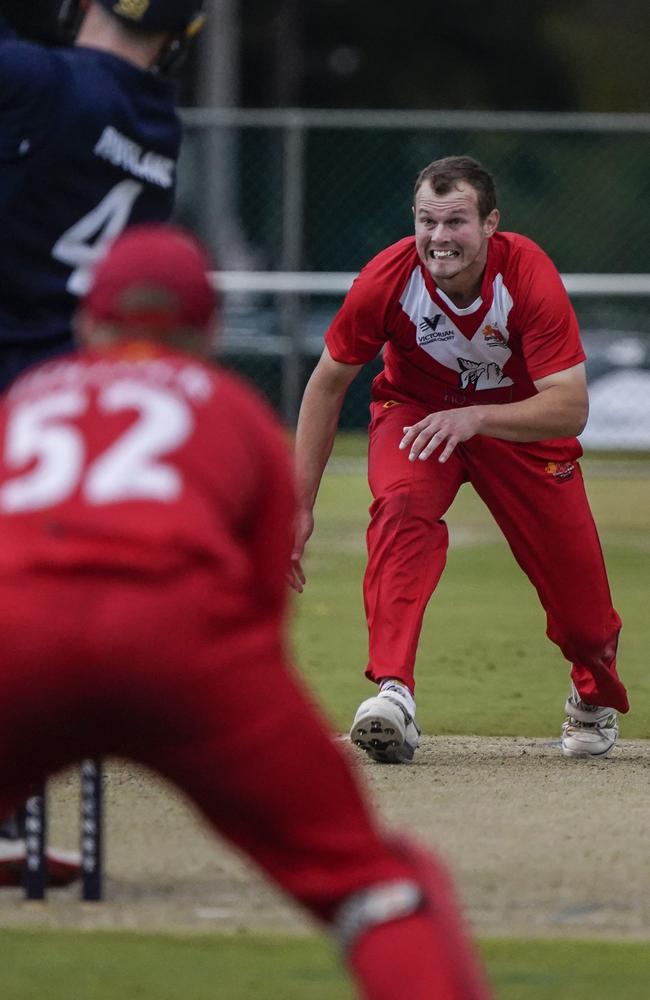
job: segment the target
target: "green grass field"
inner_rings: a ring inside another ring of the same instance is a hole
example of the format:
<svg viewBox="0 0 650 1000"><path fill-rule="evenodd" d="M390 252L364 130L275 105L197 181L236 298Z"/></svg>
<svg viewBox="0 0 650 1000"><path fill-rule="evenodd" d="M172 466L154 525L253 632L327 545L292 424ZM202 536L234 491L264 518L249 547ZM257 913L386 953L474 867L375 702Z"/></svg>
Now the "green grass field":
<svg viewBox="0 0 650 1000"><path fill-rule="evenodd" d="M479 503L466 486L447 520L456 538L442 582L429 608L418 664L418 714L427 733L551 736L558 735L567 688L567 667L544 633L544 620L535 595ZM352 1000L353 992L326 941L240 934L205 937L104 933L10 931L3 931L1 993L3 1000L240 1000ZM367 648L361 594L368 492L358 460L365 446L361 438L343 437L337 447L338 462L324 480L317 512L317 526L306 565L309 578L306 591L296 602L295 646L300 667L337 729L346 730L358 701L372 689L361 675ZM624 738L650 737L650 675L647 669L647 598L650 569L650 458L632 460L618 469L595 458L583 464L607 560L615 602L624 620L619 668L632 694L633 710L623 724ZM650 951L646 943L534 941L482 941L481 945L497 1000L574 1000L582 996L607 996L620 1000L646 1000L650 995Z"/></svg>
<svg viewBox="0 0 650 1000"><path fill-rule="evenodd" d="M272 1000L353 1000L354 994L327 941L250 935L185 937L101 932L77 933L3 932L3 970L0 978L3 1000L119 1000ZM519 942L494 940L482 942L481 948L497 1000L570 1000L593 995L610 997L614 1000L647 1000L650 977L650 951L645 944L614 944L569 941Z"/></svg>

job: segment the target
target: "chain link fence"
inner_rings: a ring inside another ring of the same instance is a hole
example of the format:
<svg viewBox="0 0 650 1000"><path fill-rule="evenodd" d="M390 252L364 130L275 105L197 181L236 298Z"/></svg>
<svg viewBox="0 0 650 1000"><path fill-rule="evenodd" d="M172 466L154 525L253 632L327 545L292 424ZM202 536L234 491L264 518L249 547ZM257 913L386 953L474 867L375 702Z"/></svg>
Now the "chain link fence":
<svg viewBox="0 0 650 1000"><path fill-rule="evenodd" d="M592 415L584 442L594 447L650 448L650 242L650 115L548 114L452 112L388 112L215 109L194 109L184 112L186 135L179 173L178 218L208 242L222 270L238 273L226 294L226 319L220 352L223 361L254 380L288 422L294 422L303 386L321 349L324 331L341 302L348 278L383 247L412 232L412 188L419 170L434 158L464 152L481 160L496 177L503 228L527 234L549 253L567 280L583 331L592 396ZM348 394L341 421L347 429L366 425L369 384L380 362L363 371ZM311 282L260 282L259 272L339 275L342 279L313 292ZM597 275L608 275L606 288Z"/></svg>

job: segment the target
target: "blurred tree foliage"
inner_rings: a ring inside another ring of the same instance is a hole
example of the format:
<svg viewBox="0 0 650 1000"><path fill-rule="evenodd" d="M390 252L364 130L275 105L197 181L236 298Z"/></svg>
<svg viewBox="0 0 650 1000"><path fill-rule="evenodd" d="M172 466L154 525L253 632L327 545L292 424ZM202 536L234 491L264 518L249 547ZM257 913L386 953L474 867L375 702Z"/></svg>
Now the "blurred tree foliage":
<svg viewBox="0 0 650 1000"><path fill-rule="evenodd" d="M244 106L345 107L650 112L650 77L647 55L650 32L650 3L646 0L531 0L516 3L511 0L466 0L462 3L435 5L426 0L245 0L238 0L240 16L241 72L240 89ZM21 35L43 41L57 37L56 15L62 0L0 0L0 12Z"/></svg>
<svg viewBox="0 0 650 1000"><path fill-rule="evenodd" d="M245 106L363 107L392 108L571 110L642 112L650 110L650 76L647 65L647 48L650 35L650 5L647 0L571 0L528 0L519 4L508 0L466 0L461 4L434 5L423 0L402 0L398 3L373 0L242 0L242 95Z"/></svg>

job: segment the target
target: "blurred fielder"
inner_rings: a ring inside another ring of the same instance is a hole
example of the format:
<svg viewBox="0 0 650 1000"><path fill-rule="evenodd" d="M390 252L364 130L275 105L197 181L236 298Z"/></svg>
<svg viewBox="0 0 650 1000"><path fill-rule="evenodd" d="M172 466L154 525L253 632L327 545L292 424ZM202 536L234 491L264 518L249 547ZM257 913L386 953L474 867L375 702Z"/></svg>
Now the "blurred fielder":
<svg viewBox="0 0 650 1000"><path fill-rule="evenodd" d="M0 684L0 815L49 774L85 757L125 756L154 769L186 792L215 828L336 934L363 996L371 1000L474 1000L487 996L458 916L445 873L434 858L410 844L390 841L377 829L346 762L294 675L287 649L287 585L294 521L292 474L283 432L269 408L238 380L204 362L212 348L216 302L203 249L183 231L167 227L133 227L118 239L100 266L78 318L82 351L32 369L15 381L0 408Z"/></svg>
<svg viewBox="0 0 650 1000"><path fill-rule="evenodd" d="M364 593L369 633L369 660L365 675L380 686L379 694L362 702L353 722L351 739L378 762L409 761L414 755L420 732L415 719L414 665L424 611L444 569L449 538L443 518L463 483L470 482L492 512L518 562L536 588L547 617L547 633L571 664L572 684L560 743L567 757L605 756L614 746L618 735L617 711L628 712L627 694L616 673L616 654L620 620L612 605L602 554L577 460L583 452L575 436L585 427L588 405L584 358L576 318L556 268L543 251L525 236L500 231L493 178L476 160L463 156L435 160L420 173L414 189L415 234L383 250L361 271L324 338L326 346L306 388L299 417L296 445L299 515L293 558L293 586L300 591L305 581L300 559L313 528L313 505L333 442L343 398L355 375L383 349L383 368L372 384L368 480L373 494Z"/></svg>

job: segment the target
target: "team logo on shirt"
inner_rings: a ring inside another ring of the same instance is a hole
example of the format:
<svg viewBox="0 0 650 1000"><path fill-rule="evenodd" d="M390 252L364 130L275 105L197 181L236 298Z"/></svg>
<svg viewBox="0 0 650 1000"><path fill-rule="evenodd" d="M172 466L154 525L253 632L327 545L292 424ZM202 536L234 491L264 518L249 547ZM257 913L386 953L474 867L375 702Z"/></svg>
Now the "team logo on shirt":
<svg viewBox="0 0 650 1000"><path fill-rule="evenodd" d="M441 305L429 292L420 267L415 266L398 300L403 311L413 325L416 345L437 364L453 372L456 379L457 393L469 388L473 391L513 386L513 379L504 373L512 354L508 341L508 317L513 301L500 274L494 278L492 293L492 302L487 311L479 313L474 321L474 315L478 313L480 301L463 310L456 310L451 302ZM497 354L494 347L498 343L501 349ZM494 362L495 354L499 359L499 363Z"/></svg>
<svg viewBox="0 0 650 1000"><path fill-rule="evenodd" d="M570 462L548 462L545 467L545 472L559 482L566 481L572 479L575 471L575 465Z"/></svg>
<svg viewBox="0 0 650 1000"><path fill-rule="evenodd" d="M438 325L443 316L439 312L432 317L424 316L418 325L420 331L417 336L417 341L420 346L441 341L453 340L455 335L454 331L444 328L438 330Z"/></svg>
<svg viewBox="0 0 650 1000"><path fill-rule="evenodd" d="M141 20L146 13L150 5L150 0L118 0L113 7L113 11L115 14L136 22Z"/></svg>
<svg viewBox="0 0 650 1000"><path fill-rule="evenodd" d="M500 366L493 362L479 362L459 357L457 361L460 369L460 388L465 389L471 386L478 390L489 388L495 388L503 384L512 385L512 380L505 376Z"/></svg>
<svg viewBox="0 0 650 1000"><path fill-rule="evenodd" d="M486 344L491 347L496 347L507 348L508 344L506 339L498 328L491 324L486 324L483 329L482 333Z"/></svg>

